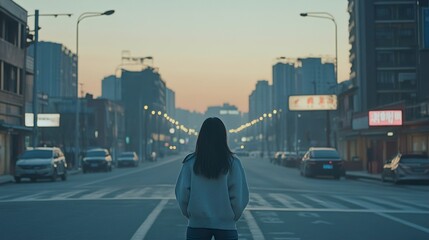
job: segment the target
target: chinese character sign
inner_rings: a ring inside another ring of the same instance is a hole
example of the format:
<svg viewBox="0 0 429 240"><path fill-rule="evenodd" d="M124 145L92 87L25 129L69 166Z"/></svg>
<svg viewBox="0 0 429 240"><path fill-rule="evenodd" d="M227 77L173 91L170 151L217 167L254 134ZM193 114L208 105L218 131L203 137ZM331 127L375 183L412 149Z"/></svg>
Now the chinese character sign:
<svg viewBox="0 0 429 240"><path fill-rule="evenodd" d="M382 110L378 111L369 111L368 117L369 121L369 126L401 126L403 121L402 120L402 111L400 110Z"/></svg>
<svg viewBox="0 0 429 240"><path fill-rule="evenodd" d="M302 95L298 96L290 96L289 99L289 110L294 111L318 110L336 110L337 108L337 96L335 95Z"/></svg>

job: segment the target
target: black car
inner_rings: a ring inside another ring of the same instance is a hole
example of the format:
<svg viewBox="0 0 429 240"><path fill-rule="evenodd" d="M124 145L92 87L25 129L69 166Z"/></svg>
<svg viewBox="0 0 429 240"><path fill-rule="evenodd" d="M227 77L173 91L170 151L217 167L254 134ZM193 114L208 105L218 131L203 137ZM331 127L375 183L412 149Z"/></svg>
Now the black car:
<svg viewBox="0 0 429 240"><path fill-rule="evenodd" d="M112 170L112 159L110 154L108 150L106 149L100 148L96 148L98 149L93 149L86 151L85 156L83 159L82 165L82 169L83 173L85 173L91 171L101 170L106 172Z"/></svg>
<svg viewBox="0 0 429 240"><path fill-rule="evenodd" d="M302 176L309 177L321 175L328 175L332 176L338 180L344 174L343 161L340 157L336 149L332 148L311 147L303 157L300 164L300 173Z"/></svg>
<svg viewBox="0 0 429 240"><path fill-rule="evenodd" d="M390 160L386 161L383 167L382 177L382 181L387 181L385 180L390 179L396 184L402 181L413 181L418 180L429 181L429 157L425 155L421 154L399 154L394 157Z"/></svg>

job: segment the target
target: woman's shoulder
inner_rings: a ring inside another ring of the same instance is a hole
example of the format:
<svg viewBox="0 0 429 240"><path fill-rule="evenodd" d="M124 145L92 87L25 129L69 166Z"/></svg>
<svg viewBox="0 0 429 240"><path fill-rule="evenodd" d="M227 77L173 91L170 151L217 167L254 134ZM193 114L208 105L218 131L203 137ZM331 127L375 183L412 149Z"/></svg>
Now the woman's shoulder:
<svg viewBox="0 0 429 240"><path fill-rule="evenodd" d="M232 154L230 159L231 163L232 166L237 164L241 165L241 161L237 155L233 153L234 154Z"/></svg>
<svg viewBox="0 0 429 240"><path fill-rule="evenodd" d="M195 158L195 152L188 154L184 159L182 162L184 164L191 161L191 160Z"/></svg>

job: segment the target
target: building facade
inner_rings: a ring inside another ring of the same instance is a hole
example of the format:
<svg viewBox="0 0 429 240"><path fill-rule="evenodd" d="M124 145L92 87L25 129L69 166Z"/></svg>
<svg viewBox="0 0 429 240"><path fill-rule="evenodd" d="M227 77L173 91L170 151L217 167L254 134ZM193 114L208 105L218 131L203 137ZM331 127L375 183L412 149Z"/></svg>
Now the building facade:
<svg viewBox="0 0 429 240"><path fill-rule="evenodd" d="M122 97L121 96L121 83L120 79L113 75L111 75L102 79L102 98L111 100L116 101L120 101Z"/></svg>
<svg viewBox="0 0 429 240"><path fill-rule="evenodd" d="M176 111L175 96L175 92L171 89L167 87L166 90L166 110L168 115L174 118L176 117Z"/></svg>
<svg viewBox="0 0 429 240"><path fill-rule="evenodd" d="M47 42L38 42L37 52L38 51L36 62L38 71L38 79L37 83L38 93L54 98L61 97L76 97L77 92L76 87L77 74L76 76L77 59L76 55L63 45L61 43ZM28 49L28 54L32 57L34 51L33 44Z"/></svg>
<svg viewBox="0 0 429 240"><path fill-rule="evenodd" d="M398 152L428 152L429 144L429 116L428 112L429 100L429 74L427 66L429 66L429 46L424 44L425 36L429 36L428 23L428 0L383 1L371 0L372 1L349 0L348 10L350 14L349 26L351 47L349 59L352 65L351 70L350 85L342 95L343 107L340 114L347 117L346 121L342 120L339 127L341 144L340 149L345 158L359 160L362 168L374 173L382 171L383 162ZM368 123L368 112L372 110L393 110L402 110L403 125L399 126L392 126L370 127Z"/></svg>
<svg viewBox="0 0 429 240"><path fill-rule="evenodd" d="M136 151L142 156L148 156L152 151L162 155L162 144L165 142L165 138L168 130L165 119L162 115L166 113L166 84L155 68L148 67L140 71L134 71L122 70L121 81L122 101L125 111L125 131L127 140L126 149L132 151Z"/></svg>
<svg viewBox="0 0 429 240"><path fill-rule="evenodd" d="M31 134L31 130L24 126L25 121L24 116L26 103L26 99L32 96L26 96L27 90L27 82L32 80L27 80L26 41L27 11L12 1L8 0L0 1L0 175L13 174L16 158L25 148L25 137ZM30 64L32 59L28 59Z"/></svg>

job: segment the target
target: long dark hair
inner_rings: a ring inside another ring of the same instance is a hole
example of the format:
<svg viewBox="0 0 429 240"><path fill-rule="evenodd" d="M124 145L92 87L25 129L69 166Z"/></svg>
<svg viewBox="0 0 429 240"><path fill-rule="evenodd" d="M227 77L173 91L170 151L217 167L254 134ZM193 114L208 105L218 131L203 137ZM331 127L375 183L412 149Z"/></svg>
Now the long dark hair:
<svg viewBox="0 0 429 240"><path fill-rule="evenodd" d="M232 153L227 144L227 135L225 126L219 118L214 117L212 118L207 118L203 123L198 136L195 153L196 159L193 168L195 174L200 175L200 174L210 179L216 179L222 174L226 174L229 170L231 166L231 159Z"/></svg>

